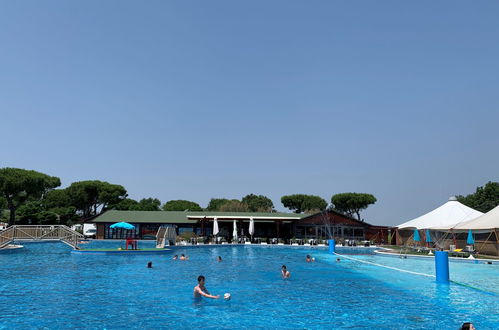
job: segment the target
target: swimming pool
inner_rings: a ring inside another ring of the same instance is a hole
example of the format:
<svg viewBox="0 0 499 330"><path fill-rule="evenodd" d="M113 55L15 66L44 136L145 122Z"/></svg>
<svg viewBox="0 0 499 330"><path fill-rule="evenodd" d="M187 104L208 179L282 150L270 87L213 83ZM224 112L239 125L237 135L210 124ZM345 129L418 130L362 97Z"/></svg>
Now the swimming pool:
<svg viewBox="0 0 499 330"><path fill-rule="evenodd" d="M253 246L174 247L169 255L132 256L76 255L69 253L70 249L61 243L26 243L24 249L9 253L0 253L0 307L0 328L70 328L93 329L144 328L188 328L199 327L211 329L226 328L345 328L420 329L424 328L457 329L462 322L471 321L480 329L493 329L499 327L499 296L459 285L437 285L433 279L386 269L346 259L336 262L336 256L329 255L325 250L293 247ZM199 274L206 276L206 287L214 294L232 293L232 301L207 300L197 303L192 300L192 292ZM388 263L400 263L400 268L430 271L431 266L420 261L371 255L360 255L353 258ZM489 265L488 271L474 271L497 287L497 265ZM292 275L290 280L280 279L280 266L286 264ZM88 247L115 247L118 242L92 242ZM190 255L190 261L173 261L170 256L183 253ZM305 254L311 254L318 259L315 263L305 263ZM148 261L153 261L153 269L145 268ZM153 242L141 243L143 247L153 246ZM218 255L224 259L221 263L215 262ZM457 272L451 264L451 275Z"/></svg>

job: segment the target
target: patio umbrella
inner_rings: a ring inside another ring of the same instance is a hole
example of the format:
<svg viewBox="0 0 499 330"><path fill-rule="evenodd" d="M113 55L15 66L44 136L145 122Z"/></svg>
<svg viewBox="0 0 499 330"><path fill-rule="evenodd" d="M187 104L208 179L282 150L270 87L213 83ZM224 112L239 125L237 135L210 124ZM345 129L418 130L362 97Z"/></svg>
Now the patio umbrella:
<svg viewBox="0 0 499 330"><path fill-rule="evenodd" d="M110 228L115 229L121 228L127 230L131 230L135 229L135 226L126 222L119 222L110 226ZM121 242L120 245L121 247Z"/></svg>
<svg viewBox="0 0 499 330"><path fill-rule="evenodd" d="M233 223L233 240L237 240L238 239L237 226L236 220L234 220Z"/></svg>
<svg viewBox="0 0 499 330"><path fill-rule="evenodd" d="M214 218L213 227L213 235L216 236L219 232L219 228L217 218Z"/></svg>
<svg viewBox="0 0 499 330"><path fill-rule="evenodd" d="M470 228L468 233L467 240L467 244L471 245L475 244L475 241L473 237L472 231Z"/></svg>
<svg viewBox="0 0 499 330"><path fill-rule="evenodd" d="M252 218L250 218L249 229L250 230L248 230L251 237L252 238L254 234L254 219Z"/></svg>
<svg viewBox="0 0 499 330"><path fill-rule="evenodd" d="M417 229L415 229L414 232L414 239L413 237L414 241L420 242L418 241L420 241L420 237L419 233Z"/></svg>
<svg viewBox="0 0 499 330"><path fill-rule="evenodd" d="M119 222L110 226L110 228L114 229L117 228L121 228L129 230L135 229L135 226L130 224L126 222Z"/></svg>
<svg viewBox="0 0 499 330"><path fill-rule="evenodd" d="M426 229L426 242L428 243L432 242L432 240L430 236L430 232L429 229Z"/></svg>

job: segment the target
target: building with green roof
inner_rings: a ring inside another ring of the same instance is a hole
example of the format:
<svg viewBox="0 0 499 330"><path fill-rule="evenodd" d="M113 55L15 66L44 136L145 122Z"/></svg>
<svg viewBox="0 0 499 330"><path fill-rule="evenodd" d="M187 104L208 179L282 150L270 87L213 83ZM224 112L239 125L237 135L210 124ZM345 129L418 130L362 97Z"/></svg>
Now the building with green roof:
<svg viewBox="0 0 499 330"><path fill-rule="evenodd" d="M293 223L307 216L307 214L286 213L236 212L173 211L130 211L108 210L90 221L97 224L97 238L102 239L120 239L126 236L131 236L138 239L150 239L154 238L160 226L174 226L179 234L186 232L192 232L199 236L212 236L213 220L217 219L220 231L219 235L228 237L232 233L234 220L236 223L240 236L248 236L248 229L250 220L253 219L255 226L254 237L286 237L290 235L292 231ZM133 224L136 228L134 232L124 232L117 230L112 230L108 227L114 223L123 221Z"/></svg>

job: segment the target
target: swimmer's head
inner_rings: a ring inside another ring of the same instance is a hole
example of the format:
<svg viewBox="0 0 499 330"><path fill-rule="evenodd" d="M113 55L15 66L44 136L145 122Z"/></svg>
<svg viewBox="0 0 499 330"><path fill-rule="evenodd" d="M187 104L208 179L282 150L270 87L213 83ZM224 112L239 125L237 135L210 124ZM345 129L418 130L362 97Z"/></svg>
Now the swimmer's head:
<svg viewBox="0 0 499 330"><path fill-rule="evenodd" d="M147 267L148 268L152 268L152 262L148 262Z"/></svg>
<svg viewBox="0 0 499 330"><path fill-rule="evenodd" d="M199 275L201 276L198 276L198 283L200 283L200 284L205 282L205 277L203 275Z"/></svg>
<svg viewBox="0 0 499 330"><path fill-rule="evenodd" d="M184 257L184 254L181 254L181 257Z"/></svg>
<svg viewBox="0 0 499 330"><path fill-rule="evenodd" d="M309 259L310 259L310 255L307 255L306 258Z"/></svg>
<svg viewBox="0 0 499 330"><path fill-rule="evenodd" d="M218 256L217 259L219 262L223 260L222 259L221 256Z"/></svg>
<svg viewBox="0 0 499 330"><path fill-rule="evenodd" d="M283 264L282 269L282 270L286 270L287 269L285 264L284 266Z"/></svg>

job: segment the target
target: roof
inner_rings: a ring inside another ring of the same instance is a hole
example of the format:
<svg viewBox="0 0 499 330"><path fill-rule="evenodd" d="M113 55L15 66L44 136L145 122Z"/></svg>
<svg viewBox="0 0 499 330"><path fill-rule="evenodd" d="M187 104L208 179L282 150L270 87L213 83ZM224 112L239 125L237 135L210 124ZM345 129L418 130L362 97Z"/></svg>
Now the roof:
<svg viewBox="0 0 499 330"><path fill-rule="evenodd" d="M449 229L455 226L459 223L473 219L483 214L483 213L473 209L457 201L455 197L451 197L445 204L419 217L401 224L396 227L400 229Z"/></svg>
<svg viewBox="0 0 499 330"><path fill-rule="evenodd" d="M372 227L373 225L355 218L333 209L331 209L326 212L320 212L313 214L309 214L304 217L300 222L306 224L308 223L323 224L325 220L324 217L327 217L327 221L330 223L341 224L353 225L357 225L365 227Z"/></svg>
<svg viewBox="0 0 499 330"><path fill-rule="evenodd" d="M275 219L290 220L297 220L307 216L307 214L285 213L272 213L250 212L223 212L183 211L126 211L110 210L94 218L91 222L102 223L112 223L121 221L133 223L186 223L190 224L195 223L198 219L206 217L211 218L217 217L219 219L248 219L252 216L257 223L260 220L271 220Z"/></svg>
<svg viewBox="0 0 499 330"><path fill-rule="evenodd" d="M477 230L489 230L499 228L499 205L490 211L476 218L459 224L452 229L459 230L470 230L468 229Z"/></svg>

